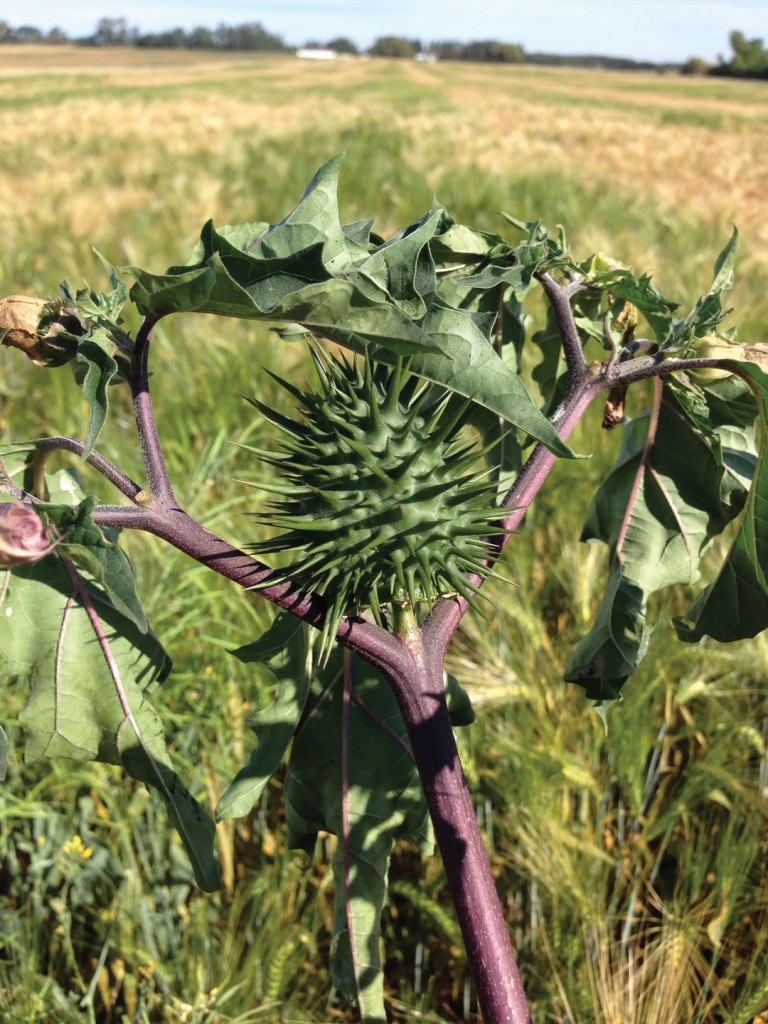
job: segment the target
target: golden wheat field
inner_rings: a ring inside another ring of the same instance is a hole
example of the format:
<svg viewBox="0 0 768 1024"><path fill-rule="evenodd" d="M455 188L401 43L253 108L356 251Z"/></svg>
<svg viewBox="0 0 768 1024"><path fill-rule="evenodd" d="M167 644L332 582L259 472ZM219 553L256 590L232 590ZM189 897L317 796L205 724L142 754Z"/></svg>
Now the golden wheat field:
<svg viewBox="0 0 768 1024"><path fill-rule="evenodd" d="M472 206L494 189L518 210L529 196L515 184L537 178L553 187L541 197L543 208L527 211L543 219L569 211L580 195L612 199L618 211L640 208L673 233L677 220L704 221L725 236L731 220L743 231L746 266L763 265L767 243L768 97L760 83L556 69L345 60L323 65L293 58L17 46L3 52L1 90L3 151L0 190L7 245L14 247L38 231L53 239L99 244L117 235L123 248L133 250L147 221L175 219L181 233L211 215L216 220L250 217L270 207L279 216L285 177L304 179L316 160L343 147L348 154L347 197L354 214L362 177L382 182L376 209L383 232L396 226L396 215L437 190L443 203ZM586 248L607 246L623 229L618 215L612 224L590 224L589 207L576 208L576 229ZM628 239L636 254L663 265L645 239ZM249 173L273 185L269 193L249 190ZM404 178L420 180L418 195L402 195Z"/></svg>
<svg viewBox="0 0 768 1024"><path fill-rule="evenodd" d="M736 224L743 239L732 303L742 341L768 343L768 83L601 71L353 59L317 63L284 56L17 46L0 46L0 294L54 295L62 279L103 287L96 250L112 263L160 271L187 258L204 223L277 222L291 210L320 164L344 151L340 201L345 223L372 216L384 236L429 211L435 195L458 221L504 234L501 212L564 227L578 257L600 250L653 276L658 289L688 308L709 285L714 260ZM598 419L577 432L573 446L594 458L561 464L527 520L509 570L515 586L489 581L490 611L465 622L450 661L481 713L459 740L501 898L513 933L536 1024L762 1024L768 1017L768 644L764 637L728 648L679 645L662 625L607 734L578 689L562 683L563 667L603 596L605 551L576 543L591 489L616 456L619 441L600 433ZM10 1024L354 1022L355 1011L329 992L330 885L327 858L320 850L307 869L285 846L279 773L251 818L218 825L224 892L203 898L189 883L165 820L146 793L91 765L26 768L14 753L0 807L0 1016ZM252 672L226 654L268 624L261 606L202 574L177 552L127 539L147 610L176 665L158 700L184 780L213 805L251 748L245 713L264 699ZM286 374L298 360L260 327L206 317L158 331L153 367L160 429L185 508L223 536L243 544L250 528L240 480L251 470L231 441L252 439L238 395L265 385L260 363ZM384 917L387 1010L391 1021L479 1024L468 972L439 861L422 865L405 843L393 860L391 904ZM0 364L0 440L18 440L39 432L83 434L85 411L64 379L9 360ZM117 394L99 446L129 473L142 473L138 453L127 450L130 404ZM12 737L22 697L12 687L0 699L0 715ZM666 619L682 605L676 594L660 599Z"/></svg>

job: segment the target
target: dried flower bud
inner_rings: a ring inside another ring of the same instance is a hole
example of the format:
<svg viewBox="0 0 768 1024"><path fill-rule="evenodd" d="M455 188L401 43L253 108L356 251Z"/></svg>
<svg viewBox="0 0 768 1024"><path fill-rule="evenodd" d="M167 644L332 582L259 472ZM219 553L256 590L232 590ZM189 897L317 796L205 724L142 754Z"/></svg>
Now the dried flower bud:
<svg viewBox="0 0 768 1024"><path fill-rule="evenodd" d="M72 346L68 338L69 328L66 315L74 312L65 308L57 301L55 306L39 298L15 295L0 300L0 340L2 344L21 349L36 365L45 366L57 365L66 361L72 355ZM47 313L45 326L40 326L43 313Z"/></svg>
<svg viewBox="0 0 768 1024"><path fill-rule="evenodd" d="M0 502L0 568L10 568L35 562L51 553L56 545L49 537L48 529L31 506L21 502Z"/></svg>

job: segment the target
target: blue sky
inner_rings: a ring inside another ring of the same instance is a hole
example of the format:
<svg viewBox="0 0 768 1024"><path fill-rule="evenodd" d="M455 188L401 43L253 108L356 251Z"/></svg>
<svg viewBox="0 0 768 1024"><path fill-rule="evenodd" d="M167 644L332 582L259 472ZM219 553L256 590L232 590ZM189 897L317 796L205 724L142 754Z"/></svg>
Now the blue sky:
<svg viewBox="0 0 768 1024"><path fill-rule="evenodd" d="M228 24L257 21L292 45L299 45L310 39L326 40L338 35L350 36L360 47L368 47L377 36L395 33L424 40L494 38L522 44L526 50L565 53L595 53L661 61L681 61L694 55L713 61L718 54L729 55L728 34L733 28L768 40L768 0L590 0L389 0L367 4L364 0L272 0L266 3L235 0L81 0L70 6L49 0L23 5L17 1L0 3L0 17L13 25L30 24L46 29L59 25L71 35L89 34L100 17L126 17L130 24L147 31L182 26Z"/></svg>

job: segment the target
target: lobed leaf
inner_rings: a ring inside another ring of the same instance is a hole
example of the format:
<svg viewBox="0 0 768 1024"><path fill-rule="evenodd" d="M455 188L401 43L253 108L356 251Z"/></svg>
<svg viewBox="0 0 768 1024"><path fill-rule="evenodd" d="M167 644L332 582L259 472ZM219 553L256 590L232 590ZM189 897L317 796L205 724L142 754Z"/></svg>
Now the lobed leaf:
<svg viewBox="0 0 768 1024"><path fill-rule="evenodd" d="M748 496L740 517L738 532L717 578L696 600L684 619L676 619L675 625L679 638L687 642L696 642L706 634L723 643L751 637L768 628L768 469L765 458L765 440L768 417L768 374L754 362L727 362L723 364L745 379L756 397L761 433L758 457Z"/></svg>
<svg viewBox="0 0 768 1024"><path fill-rule="evenodd" d="M408 368L415 374L439 384L473 401L547 446L558 455L568 457L572 454L548 419L536 408L519 376L500 358L472 315L468 312L435 303L431 306L423 323L424 329L440 342L441 349L450 355L451 362L437 355L419 354L412 358Z"/></svg>
<svg viewBox="0 0 768 1024"><path fill-rule="evenodd" d="M296 209L277 225L256 224L216 229L211 222L205 226L191 262L156 275L135 267L128 270L137 279L129 294L142 313L156 318L175 312L198 312L264 320L286 327L294 337L297 326L358 352L368 349L380 359L391 362L398 355L413 355L412 371L482 405L564 457L571 454L545 416L534 405L517 375L497 356L484 330L491 323L488 315L476 319L467 311L451 308L440 298L433 244L442 258L461 247L472 250L460 258L494 255L500 281L525 276L528 282L537 265L532 254L523 268L511 249L490 238L454 225L440 207L389 240L377 244L371 240L370 221L344 228L339 217L337 194L340 157L319 169ZM548 252L546 241L538 238L535 244Z"/></svg>
<svg viewBox="0 0 768 1024"><path fill-rule="evenodd" d="M158 790L189 855L198 884L208 891L220 885L213 855L214 824L174 773L164 744L162 723L146 697L147 688L164 680L171 663L155 636L118 611L105 590L83 579L69 560L53 555L30 566L0 574L0 676L28 681L31 695L19 718L26 735L25 757L31 762L46 757L66 757L120 765L133 777Z"/></svg>
<svg viewBox="0 0 768 1024"><path fill-rule="evenodd" d="M715 332L729 311L722 307L722 295L733 287L734 279L734 269L738 251L739 239L738 229L734 228L731 237L715 262L713 281L708 291L698 299L692 311L687 317L675 324L674 339L676 344L684 344L693 338L700 338Z"/></svg>
<svg viewBox="0 0 768 1024"><path fill-rule="evenodd" d="M610 578L593 627L576 648L565 670L565 678L583 685L591 697L604 700L617 696L626 678L635 671L645 653L650 632L646 621L647 599L655 591L676 584L692 584L699 578L699 559L710 542L739 511L745 492L723 485L727 472L720 454L689 421L672 393L665 388L656 431L649 437L650 414L623 424L622 448L616 465L595 496L582 535L582 540L599 540L610 546Z"/></svg>
<svg viewBox="0 0 768 1024"><path fill-rule="evenodd" d="M135 590L133 574L127 556L117 544L109 540L101 529L93 522L92 512L97 500L88 496L77 506L46 504L38 506L39 510L56 529L61 539L58 549L59 553L71 559L78 568L87 573L104 591L118 612L132 622L140 632L145 633L149 630L149 625Z"/></svg>

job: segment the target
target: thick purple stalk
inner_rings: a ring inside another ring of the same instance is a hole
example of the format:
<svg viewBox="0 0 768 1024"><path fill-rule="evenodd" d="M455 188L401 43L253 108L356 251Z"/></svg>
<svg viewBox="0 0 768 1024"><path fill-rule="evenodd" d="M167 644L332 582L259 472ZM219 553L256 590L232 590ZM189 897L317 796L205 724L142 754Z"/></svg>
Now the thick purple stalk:
<svg viewBox="0 0 768 1024"><path fill-rule="evenodd" d="M171 505L175 503L174 495L158 433L149 387L149 373L148 364L150 344L152 331L159 318L146 316L137 334L128 382L130 387L141 450L147 474L149 493Z"/></svg>
<svg viewBox="0 0 768 1024"><path fill-rule="evenodd" d="M499 900L469 791L461 764L446 704L441 653L425 646L421 634L417 633L401 639L411 664L409 675L390 678L405 724L455 906L484 1021L488 1024L530 1024L531 1018L507 926Z"/></svg>

